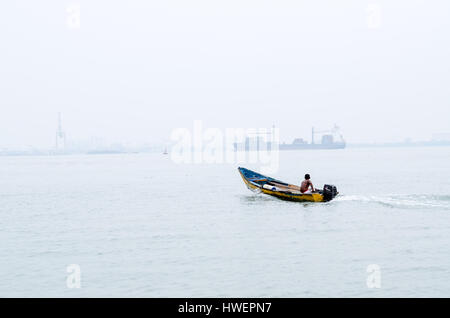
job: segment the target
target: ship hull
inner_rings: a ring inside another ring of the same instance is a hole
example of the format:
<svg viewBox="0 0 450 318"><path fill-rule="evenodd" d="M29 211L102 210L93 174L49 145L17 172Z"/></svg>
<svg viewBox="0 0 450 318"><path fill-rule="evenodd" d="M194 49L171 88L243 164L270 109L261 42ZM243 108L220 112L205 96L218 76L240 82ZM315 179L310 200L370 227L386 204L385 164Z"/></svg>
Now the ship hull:
<svg viewBox="0 0 450 318"><path fill-rule="evenodd" d="M346 145L345 143L336 143L332 144L284 144L280 144L279 147L280 150L310 150L331 149L343 149L347 146Z"/></svg>

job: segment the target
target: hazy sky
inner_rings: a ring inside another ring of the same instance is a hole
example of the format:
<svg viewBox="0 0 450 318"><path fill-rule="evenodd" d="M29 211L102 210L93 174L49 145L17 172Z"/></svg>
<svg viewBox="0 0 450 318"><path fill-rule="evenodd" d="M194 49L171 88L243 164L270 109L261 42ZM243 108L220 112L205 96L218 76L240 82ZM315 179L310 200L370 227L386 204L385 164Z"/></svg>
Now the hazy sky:
<svg viewBox="0 0 450 318"><path fill-rule="evenodd" d="M54 144L57 112L62 112L64 128L69 139L84 139L94 136L125 142L153 142L169 140L171 131L178 127L191 128L195 119L202 119L204 127L279 127L282 140L290 141L296 136L310 138L310 127L327 128L337 122L348 142L400 140L409 137L416 139L429 139L433 133L450 132L450 2L402 0L376 1L285 1L212 0L108 1L15 0L1 2L0 11L0 146L31 145L48 148ZM69 20L74 4L80 6L80 24Z"/></svg>

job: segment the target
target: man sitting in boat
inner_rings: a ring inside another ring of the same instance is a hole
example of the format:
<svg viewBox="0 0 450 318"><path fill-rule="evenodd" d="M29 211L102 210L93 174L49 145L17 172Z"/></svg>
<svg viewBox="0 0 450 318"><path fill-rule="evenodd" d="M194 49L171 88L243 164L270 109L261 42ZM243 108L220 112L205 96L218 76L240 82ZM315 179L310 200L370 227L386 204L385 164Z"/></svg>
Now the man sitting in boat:
<svg viewBox="0 0 450 318"><path fill-rule="evenodd" d="M313 185L311 181L310 180L310 175L308 174L305 175L305 180L301 182L300 192L304 194L310 194L314 192L315 190ZM312 189L309 189L310 188Z"/></svg>

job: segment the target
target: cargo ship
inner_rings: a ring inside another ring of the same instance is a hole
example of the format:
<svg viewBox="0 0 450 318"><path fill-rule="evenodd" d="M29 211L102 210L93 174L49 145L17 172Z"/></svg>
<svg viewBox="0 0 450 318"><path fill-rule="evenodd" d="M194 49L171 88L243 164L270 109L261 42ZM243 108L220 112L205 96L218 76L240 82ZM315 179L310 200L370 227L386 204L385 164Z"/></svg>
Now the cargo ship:
<svg viewBox="0 0 450 318"><path fill-rule="evenodd" d="M313 126L312 133L311 144L301 138L297 138L290 144L283 143L279 145L279 150L292 150L315 149L343 149L346 147L346 143L342 135L339 131L339 127L335 125L331 130L317 131ZM321 135L321 142L317 143L315 142L317 133Z"/></svg>
<svg viewBox="0 0 450 318"><path fill-rule="evenodd" d="M339 127L336 124L331 130L316 130L313 126L312 131L311 141L310 143L301 138L295 138L291 144L283 143L279 144L279 150L302 150L325 149L343 149L346 147L346 143L340 131ZM246 137L245 142L241 143L235 143L234 145L235 151L241 150L250 151L250 150L257 151L264 149L269 151L273 148L271 141L267 142L266 140L271 140L270 135L267 139L260 136L254 137ZM321 135L320 143L316 143L317 135Z"/></svg>

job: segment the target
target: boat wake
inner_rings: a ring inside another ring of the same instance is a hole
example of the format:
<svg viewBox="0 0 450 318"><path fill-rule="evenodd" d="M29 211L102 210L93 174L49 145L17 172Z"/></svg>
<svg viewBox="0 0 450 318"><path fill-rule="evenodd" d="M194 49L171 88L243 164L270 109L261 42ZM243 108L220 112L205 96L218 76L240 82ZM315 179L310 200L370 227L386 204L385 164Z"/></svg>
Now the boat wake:
<svg viewBox="0 0 450 318"><path fill-rule="evenodd" d="M334 199L335 202L351 202L372 203L381 205L393 208L431 208L450 209L450 195L426 195L422 194L420 195L395 195L383 196L375 195L371 196L361 195L340 195Z"/></svg>

